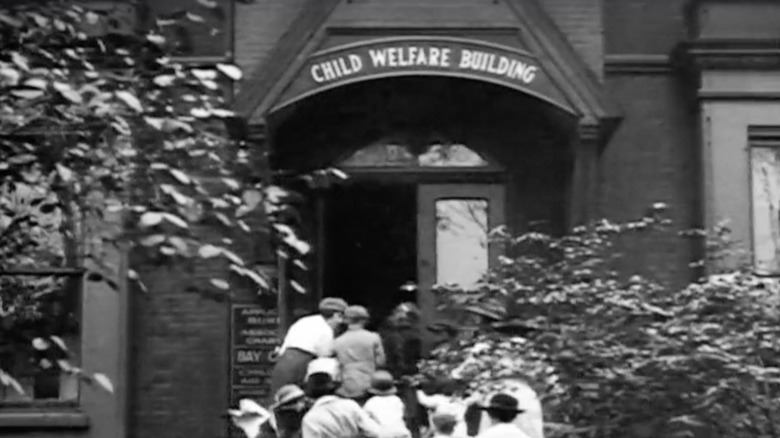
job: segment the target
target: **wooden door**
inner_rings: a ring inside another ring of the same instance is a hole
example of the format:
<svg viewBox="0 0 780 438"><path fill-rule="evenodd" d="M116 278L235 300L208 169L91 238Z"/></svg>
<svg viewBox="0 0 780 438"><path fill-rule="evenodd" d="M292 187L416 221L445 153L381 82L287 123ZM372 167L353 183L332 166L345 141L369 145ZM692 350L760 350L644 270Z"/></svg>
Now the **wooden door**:
<svg viewBox="0 0 780 438"><path fill-rule="evenodd" d="M421 184L418 190L418 301L424 323L428 325L436 321L436 301L432 290L435 284L451 283L466 287L478 281L497 260L499 250L498 245L488 245L488 231L505 224L505 187L500 184ZM423 345L426 352L430 347L431 340L427 335Z"/></svg>

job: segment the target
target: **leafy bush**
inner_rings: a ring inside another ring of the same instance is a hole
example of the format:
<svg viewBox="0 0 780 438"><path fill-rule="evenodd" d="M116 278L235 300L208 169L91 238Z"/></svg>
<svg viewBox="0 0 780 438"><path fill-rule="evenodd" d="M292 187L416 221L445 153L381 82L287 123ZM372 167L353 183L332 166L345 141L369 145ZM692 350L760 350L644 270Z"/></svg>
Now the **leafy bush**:
<svg viewBox="0 0 780 438"><path fill-rule="evenodd" d="M648 217L622 225L601 221L561 237L532 233L514 237L497 232L497 242L505 246L507 255L476 291L445 287L439 290L442 313L462 326L471 327L451 342L459 344L440 346L421 367L424 373L454 372L478 390L493 386L506 376L523 376L536 389L543 401L549 436L625 437L692 436L723 437L780 437L780 287L775 280L754 275L745 264L735 266L743 254L728 240L728 229L720 225L713 234L700 232L681 233L688 237L705 238L712 258L709 266L727 268L729 273L712 273L678 291L639 275L621 276L614 268L619 257L615 243L628 233L653 233L670 224L661 215L664 205L656 205Z"/></svg>

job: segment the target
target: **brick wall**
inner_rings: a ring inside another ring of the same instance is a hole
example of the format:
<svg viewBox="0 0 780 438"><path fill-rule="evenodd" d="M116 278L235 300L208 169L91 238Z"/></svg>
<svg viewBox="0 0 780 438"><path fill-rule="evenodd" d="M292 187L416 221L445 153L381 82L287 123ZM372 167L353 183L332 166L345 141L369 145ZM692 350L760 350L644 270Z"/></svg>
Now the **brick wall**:
<svg viewBox="0 0 780 438"><path fill-rule="evenodd" d="M685 38L686 34L684 11L685 6L691 0L665 0L661 1L643 0L604 0L605 41L606 53L611 54L615 53L644 54L668 54L677 43Z"/></svg>
<svg viewBox="0 0 780 438"><path fill-rule="evenodd" d="M134 315L132 351L131 380L134 390L131 402L130 437L203 438L224 437L228 425L218 417L227 409L228 344L229 340L227 304L187 289L193 285L206 285L210 276L222 273L223 266L216 266L210 270L203 268L192 274L161 268L143 275L151 289L147 294L137 293L134 300Z"/></svg>
<svg viewBox="0 0 780 438"><path fill-rule="evenodd" d="M570 43L596 74L602 78L603 70L604 42L603 37L602 6L603 0L539 0L543 6L562 32L566 35Z"/></svg>
<svg viewBox="0 0 780 438"><path fill-rule="evenodd" d="M185 291L189 281L206 282L212 273L203 268L193 275L159 270L146 279L152 285L150 294L136 297L134 305L131 424L131 437L212 438L224 436L226 423L218 418L227 406L228 330L227 304ZM698 178L695 141L696 118L685 98L685 87L673 73L646 75L623 74L606 76L605 80L609 90L623 107L625 120L604 153L601 208L606 215L618 219L634 218L653 202L662 201L671 205L673 218L682 229L698 221L696 182ZM610 53L647 54L667 53L684 32L681 7L683 0L602 0L560 0L539 0L596 74L602 75L605 47ZM259 0L253 3L236 5L236 62L249 73L265 59L302 5L303 0ZM629 242L627 270L643 269L673 284L680 284L690 277L686 265L691 256L690 246L670 233L663 237Z"/></svg>
<svg viewBox="0 0 780 438"><path fill-rule="evenodd" d="M700 225L698 150L696 104L690 97L693 91L680 72L673 70L670 64L659 65L657 55L668 55L685 33L683 14L684 0L657 1L647 0L605 0L605 45L609 54L631 55L640 61L629 71L609 70L605 79L608 90L621 106L624 117L619 129L605 151L602 162L601 207L603 214L614 219L625 220L637 217L653 202L665 202L671 206L670 214L676 230ZM679 287L691 279L692 271L686 266L695 256L697 246L676 236L676 232L671 231L660 237L629 239L626 243L626 272L644 272Z"/></svg>
<svg viewBox="0 0 780 438"><path fill-rule="evenodd" d="M246 4L237 2L236 7L234 48L236 62L244 71L246 76L251 74L268 55L302 7L304 0L261 0Z"/></svg>

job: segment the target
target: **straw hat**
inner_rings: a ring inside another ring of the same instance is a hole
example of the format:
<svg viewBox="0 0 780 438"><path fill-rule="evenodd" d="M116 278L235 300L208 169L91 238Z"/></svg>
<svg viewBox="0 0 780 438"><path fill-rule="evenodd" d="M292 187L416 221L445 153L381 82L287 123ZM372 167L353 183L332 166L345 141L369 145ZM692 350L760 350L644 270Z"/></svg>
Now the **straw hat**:
<svg viewBox="0 0 780 438"><path fill-rule="evenodd" d="M388 371L378 371L373 374L371 381L371 386L368 390L369 393L376 395L389 395L396 394L397 390L393 377Z"/></svg>
<svg viewBox="0 0 780 438"><path fill-rule="evenodd" d="M301 398L305 397L305 393L301 388L296 385L292 384L288 384L281 387L276 393L274 397L274 404L270 406L272 410L276 409L282 406L301 399Z"/></svg>

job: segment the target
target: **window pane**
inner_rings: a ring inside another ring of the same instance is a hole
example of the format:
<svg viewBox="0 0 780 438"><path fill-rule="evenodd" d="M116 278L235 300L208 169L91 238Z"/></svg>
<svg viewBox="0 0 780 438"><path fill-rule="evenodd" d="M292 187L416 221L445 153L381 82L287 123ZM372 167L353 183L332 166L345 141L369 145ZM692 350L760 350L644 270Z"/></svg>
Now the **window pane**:
<svg viewBox="0 0 780 438"><path fill-rule="evenodd" d="M425 167L478 167L487 166L488 162L483 159L479 154L463 145L457 144L442 145L438 144L430 147L422 154L418 157L419 165Z"/></svg>
<svg viewBox="0 0 780 438"><path fill-rule="evenodd" d="M29 268L62 267L65 261L65 250L61 227L63 219L61 211L57 206L57 199L47 188L17 183L13 185L7 184L0 185L0 231L12 229L17 230L8 234L10 241L4 241L0 249L0 267L13 268Z"/></svg>
<svg viewBox="0 0 780 438"><path fill-rule="evenodd" d="M61 372L56 361L63 359L78 367L80 356L80 327L78 313L81 291L81 276L70 276L2 275L0 279L0 309L3 314L4 329L19 335L21 340L4 339L0 344L0 367L17 379L24 389L25 395L7 387L0 391L0 402L19 402L35 400L75 400L78 396L78 384L77 377ZM53 342L48 350L36 351L29 342L22 340L42 336L46 334L56 334L66 343L67 351L60 350Z"/></svg>
<svg viewBox="0 0 780 438"><path fill-rule="evenodd" d="M188 57L224 58L229 55L233 20L231 4L232 0L211 0L207 3L216 3L216 7L212 8L203 7L195 0L166 0L164 1L150 1L146 3L151 9L153 16L168 16L186 11L190 13L192 18L179 20L184 24L180 25L168 26L166 37L171 41L175 42L177 56Z"/></svg>
<svg viewBox="0 0 780 438"><path fill-rule="evenodd" d="M415 156L404 146L392 144L378 144L361 149L357 151L341 164L346 167L378 167L409 166L415 164Z"/></svg>
<svg viewBox="0 0 780 438"><path fill-rule="evenodd" d="M437 283L457 285L466 288L472 288L488 271L488 202L483 199L449 199L436 201L436 253Z"/></svg>
<svg viewBox="0 0 780 438"><path fill-rule="evenodd" d="M780 149L768 147L756 147L751 150L752 184L753 232L753 246L756 268L760 273L780 273Z"/></svg>

